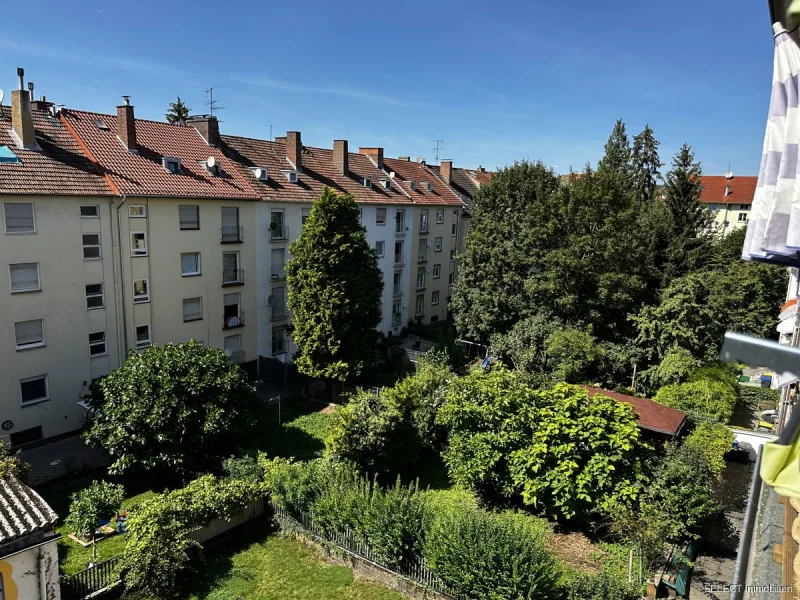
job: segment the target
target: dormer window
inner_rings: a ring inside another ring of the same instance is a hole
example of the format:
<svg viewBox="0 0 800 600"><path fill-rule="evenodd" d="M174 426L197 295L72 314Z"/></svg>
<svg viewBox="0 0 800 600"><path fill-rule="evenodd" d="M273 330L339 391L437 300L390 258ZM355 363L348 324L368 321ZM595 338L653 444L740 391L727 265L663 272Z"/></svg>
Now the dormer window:
<svg viewBox="0 0 800 600"><path fill-rule="evenodd" d="M167 172L175 174L181 172L181 162L179 158L173 157L162 157L162 165Z"/></svg>
<svg viewBox="0 0 800 600"><path fill-rule="evenodd" d="M209 174L215 176L219 174L220 170L220 166L218 161L215 157L211 156L204 163L206 170Z"/></svg>
<svg viewBox="0 0 800 600"><path fill-rule="evenodd" d="M372 183L370 178L365 178L364 177L363 182L364 187L369 188L371 188Z"/></svg>
<svg viewBox="0 0 800 600"><path fill-rule="evenodd" d="M253 173L254 177L260 181L264 181L265 182L269 180L268 169L265 167L255 167L251 169Z"/></svg>
<svg viewBox="0 0 800 600"><path fill-rule="evenodd" d="M428 192L431 192L433 188L432 183L428 182L423 182L425 187Z"/></svg>
<svg viewBox="0 0 800 600"><path fill-rule="evenodd" d="M19 164L20 161L17 155L6 145L2 145L0 148L0 164Z"/></svg>
<svg viewBox="0 0 800 600"><path fill-rule="evenodd" d="M416 184L414 180L408 182L409 187L411 191L415 191L416 189Z"/></svg>
<svg viewBox="0 0 800 600"><path fill-rule="evenodd" d="M390 189L391 187L391 179L383 179L381 180L380 180L382 184L385 189Z"/></svg>
<svg viewBox="0 0 800 600"><path fill-rule="evenodd" d="M298 183L298 173L296 170L286 169L280 171L286 176L288 183Z"/></svg>

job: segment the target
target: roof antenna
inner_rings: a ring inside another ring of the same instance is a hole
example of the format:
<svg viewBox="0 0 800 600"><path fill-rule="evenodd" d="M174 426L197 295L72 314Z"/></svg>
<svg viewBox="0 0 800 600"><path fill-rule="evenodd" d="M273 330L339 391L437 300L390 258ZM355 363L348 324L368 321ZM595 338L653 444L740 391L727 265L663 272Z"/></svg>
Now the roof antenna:
<svg viewBox="0 0 800 600"><path fill-rule="evenodd" d="M443 146L444 140L438 139L433 141L434 144L433 151L435 155L435 159L438 163L439 159L439 155L440 151L446 147Z"/></svg>
<svg viewBox="0 0 800 600"><path fill-rule="evenodd" d="M272 125L272 124L270 124L270 142L274 141L273 140Z"/></svg>
<svg viewBox="0 0 800 600"><path fill-rule="evenodd" d="M205 91L207 97L206 104L209 108L209 113L212 117L216 111L222 110L225 108L218 105L213 96L215 88L216 90L223 86L209 86Z"/></svg>

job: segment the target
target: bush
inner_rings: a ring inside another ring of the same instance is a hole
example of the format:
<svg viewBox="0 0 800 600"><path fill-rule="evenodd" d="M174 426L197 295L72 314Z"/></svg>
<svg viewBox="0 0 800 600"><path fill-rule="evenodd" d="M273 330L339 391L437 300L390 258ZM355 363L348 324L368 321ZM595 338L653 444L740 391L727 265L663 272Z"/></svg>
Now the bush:
<svg viewBox="0 0 800 600"><path fill-rule="evenodd" d="M742 403L757 407L763 403L776 406L780 399L781 389L775 389L746 386L739 386L739 395Z"/></svg>
<svg viewBox="0 0 800 600"><path fill-rule="evenodd" d="M701 423L684 441L684 447L702 456L706 462L707 468L712 478L719 479L726 464L724 458L725 454L732 449L733 442L735 438L734 433L726 426L721 424Z"/></svg>
<svg viewBox="0 0 800 600"><path fill-rule="evenodd" d="M259 464L264 472L263 488L269 495L274 505L298 517L303 512L309 512L321 488L325 461L315 460L307 462L295 462L281 458L268 459L262 453L259 457Z"/></svg>
<svg viewBox="0 0 800 600"><path fill-rule="evenodd" d="M89 487L72 494L70 509L66 524L80 536L87 537L93 535L102 520L109 519L114 515L119 508L124 498L124 491L123 486L104 481L93 481Z"/></svg>
<svg viewBox="0 0 800 600"><path fill-rule="evenodd" d="M595 575L579 575L567 587L566 600L637 600L642 596L625 583L619 581L609 573L602 572Z"/></svg>
<svg viewBox="0 0 800 600"><path fill-rule="evenodd" d="M13 453L0 441L0 480L10 476L14 476L24 482L27 481L30 471L30 465L22 460L19 452Z"/></svg>
<svg viewBox="0 0 800 600"><path fill-rule="evenodd" d="M549 529L538 520L526 515L514 513L491 513L476 509L463 508L443 512L434 519L426 534L423 553L429 567L450 589L454 596L492 600L523 599L549 600L560 598L562 593L557 584L560 574L558 563L545 547Z"/></svg>
<svg viewBox="0 0 800 600"><path fill-rule="evenodd" d="M248 455L241 457L231 457L223 461L223 470L229 479L243 480L255 484L260 484L264 477L264 471L255 456Z"/></svg>
<svg viewBox="0 0 800 600"><path fill-rule="evenodd" d="M688 420L694 424L706 422L713 423L727 423L733 414L737 399L738 385L701 368L687 383L669 385L661 388L653 399L662 404L686 412Z"/></svg>

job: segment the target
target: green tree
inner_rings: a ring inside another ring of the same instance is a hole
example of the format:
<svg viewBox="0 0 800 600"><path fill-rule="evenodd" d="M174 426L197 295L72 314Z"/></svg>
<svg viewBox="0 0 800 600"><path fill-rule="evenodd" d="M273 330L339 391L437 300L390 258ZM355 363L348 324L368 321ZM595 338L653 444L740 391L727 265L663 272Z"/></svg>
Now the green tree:
<svg viewBox="0 0 800 600"><path fill-rule="evenodd" d="M604 150L604 155L598 165L598 171L608 170L623 174L628 177L631 175L631 148L624 121L617 120L606 144Z"/></svg>
<svg viewBox="0 0 800 600"><path fill-rule="evenodd" d="M723 424L717 423L700 423L693 432L686 437L683 445L689 450L702 456L706 463L709 474L715 479L719 479L726 465L724 455L732 449L735 436L732 430Z"/></svg>
<svg viewBox="0 0 800 600"><path fill-rule="evenodd" d="M590 333L574 328L566 328L556 330L548 336L545 345L556 378L571 383L587 383L595 371L597 364L602 355L602 351L597 344L596 340Z"/></svg>
<svg viewBox="0 0 800 600"><path fill-rule="evenodd" d="M634 136L631 157L632 177L633 185L637 199L644 204L655 199L656 186L661 176L659 169L663 164L660 160L658 153L659 142L655 138L652 130L647 124L642 132Z"/></svg>
<svg viewBox="0 0 800 600"><path fill-rule="evenodd" d="M104 481L93 481L90 486L72 494L69 514L65 523L74 530L78 536L93 539L93 557L96 557L95 533L100 526L101 521L110 519L119 508L124 498L124 491L123 486Z"/></svg>
<svg viewBox="0 0 800 600"><path fill-rule="evenodd" d="M27 481L30 471L30 465L21 459L20 452L13 453L0 441L0 479L4 479L11 476L15 477L24 482Z"/></svg>
<svg viewBox="0 0 800 600"><path fill-rule="evenodd" d="M375 253L368 244L364 229L359 223L359 210L351 195L339 195L327 187L312 207L310 216L290 248L292 258L287 265L288 305L293 312L293 338L299 349L295 362L300 371L310 376L345 381L362 373L377 357L376 329L382 316L380 304L383 284Z"/></svg>
<svg viewBox="0 0 800 600"><path fill-rule="evenodd" d="M191 110L178 96L175 102L170 102L168 110L165 116L168 123L175 124L185 124Z"/></svg>
<svg viewBox="0 0 800 600"><path fill-rule="evenodd" d="M727 423L733 414L737 400L737 386L735 377L731 376L727 381L715 374L700 370L686 383L669 385L661 388L656 395L654 400L667 406L686 412L689 420L693 423Z"/></svg>
<svg viewBox="0 0 800 600"><path fill-rule="evenodd" d="M219 350L206 348L199 342L191 341L187 343L152 347L142 353L132 352L124 365L102 380L89 399L94 415L84 436L92 444L101 445L116 459L109 469L116 473L137 469L146 470L164 468L183 474L217 468L222 459L234 453L249 429L250 415L255 402L254 389L244 372Z"/></svg>
<svg viewBox="0 0 800 600"><path fill-rule="evenodd" d="M643 371L640 377L640 385L648 396L653 394L662 387L673 384L683 383L688 380L692 373L700 367L701 361L693 357L691 353L686 347L672 346L667 350L659 363Z"/></svg>

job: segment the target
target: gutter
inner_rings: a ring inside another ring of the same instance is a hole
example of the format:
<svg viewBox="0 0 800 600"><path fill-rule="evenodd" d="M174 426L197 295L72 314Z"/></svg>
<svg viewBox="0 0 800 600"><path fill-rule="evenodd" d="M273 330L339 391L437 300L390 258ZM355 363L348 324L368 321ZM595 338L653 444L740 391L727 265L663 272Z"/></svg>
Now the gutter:
<svg viewBox="0 0 800 600"><path fill-rule="evenodd" d="M759 510L758 503L761 494L762 484L760 469L764 445L759 448L748 498L748 501L738 547L736 561L730 589L730 600L743 600L745 592L745 586L749 565L756 519Z"/></svg>

